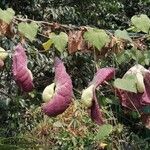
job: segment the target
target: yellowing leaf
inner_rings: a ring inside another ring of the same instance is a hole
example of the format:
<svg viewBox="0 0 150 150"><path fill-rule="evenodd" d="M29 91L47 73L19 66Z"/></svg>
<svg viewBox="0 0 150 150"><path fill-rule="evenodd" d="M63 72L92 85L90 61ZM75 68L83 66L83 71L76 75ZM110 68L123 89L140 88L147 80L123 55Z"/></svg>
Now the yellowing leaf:
<svg viewBox="0 0 150 150"><path fill-rule="evenodd" d="M51 39L48 40L48 41L42 44L44 49L47 50L50 48L53 43Z"/></svg>

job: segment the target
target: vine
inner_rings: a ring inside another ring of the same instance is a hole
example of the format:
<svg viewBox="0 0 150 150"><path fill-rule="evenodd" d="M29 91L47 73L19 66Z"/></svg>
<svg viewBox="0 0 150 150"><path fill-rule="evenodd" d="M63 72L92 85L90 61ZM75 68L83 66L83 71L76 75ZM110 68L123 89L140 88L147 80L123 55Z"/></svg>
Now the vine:
<svg viewBox="0 0 150 150"><path fill-rule="evenodd" d="M143 14L139 16L136 15L131 18L131 27L125 30L119 30L113 31L95 28L87 26L64 25L55 22L51 23L43 21L38 21L20 17L21 16L15 16L15 12L10 8L5 10L0 9L0 34L1 38L8 38L16 46L15 40L20 43L26 47L26 44L32 45L34 43L35 45L37 41L40 41L40 48L35 46L32 51L24 50L21 51L15 50L19 52L14 56L18 55L18 62L21 56L25 56L25 57L22 57L24 69L22 74L28 74L28 80L29 78L33 89L31 73L29 73L30 71L27 67L27 61L24 51L30 55L34 54L34 56L28 56L31 57L35 57L38 59L44 58L46 62L50 61L44 55L50 56L49 55L55 56L56 55L67 57L71 56L76 53L81 52L81 55L87 53L93 54L96 68L96 75L90 83L89 87L81 92L77 90L81 98L81 99L85 99L85 104L88 104L87 109L91 108L91 118L96 122L101 125L104 121L100 120L102 115L100 114L99 118L96 118L95 113L99 113L100 109L97 102L96 93L96 89L100 84L105 83L110 84L105 81L101 81L98 85L97 83L101 78L101 76L105 76L106 73L101 73L98 77L98 73L102 71L98 69L104 65L98 64L98 60L104 60L105 58L109 59L112 54L117 61L116 62L120 71L119 65L126 61L133 60L134 67L131 67L122 78L117 78L113 83L113 87L111 84L111 90L116 92L122 98L120 103L130 111L136 111L139 116L145 114L149 114L149 109L150 99L148 96L148 100L143 98L147 88L148 84L148 78L146 73L150 71L142 67L144 66L148 67L150 63L149 40L150 38L150 20L147 16ZM0 59L2 63L0 65L1 69L4 65L5 58L4 54L9 55L14 54L14 51L5 50L1 48L0 53ZM22 89L26 80L20 79L20 75L15 75L20 73L22 68L16 67L16 69L13 73L15 77L15 81L20 83ZM57 75L62 68L66 75L68 79L69 78L64 66L63 66L61 61L60 70L55 67ZM108 135L112 132L112 127L108 124L101 129L109 127L108 134L107 132L103 133ZM50 86L51 93L51 97L54 96L54 91L55 87L53 83L53 86ZM50 116L54 112L47 112L47 109L52 105L48 105L44 111ZM136 96L140 97L139 103L131 96ZM125 102L127 98L128 96L130 100L130 104L126 104ZM45 66L39 69L37 73L41 73L43 68L46 68L46 64ZM9 95L2 91L0 91L2 93L10 98L12 98ZM94 112L92 108L93 104L97 111ZM13 64L17 63L14 58L13 56ZM67 106L63 105L65 108L64 110L68 108L69 103ZM45 101L52 99L48 97ZM53 60L50 60L51 65L52 64ZM72 96L69 92L69 98ZM148 123L146 127L150 128ZM68 85L72 87L72 83ZM62 105L64 99L62 97ZM59 111L62 112L61 107ZM101 138L98 135L97 138ZM109 80L109 75L107 77ZM57 63L54 65L57 66ZM52 104L55 106L55 103ZM32 66L32 62L30 65ZM17 70L18 68L21 70ZM69 79L69 83L71 82ZM47 95L47 89L46 92Z"/></svg>

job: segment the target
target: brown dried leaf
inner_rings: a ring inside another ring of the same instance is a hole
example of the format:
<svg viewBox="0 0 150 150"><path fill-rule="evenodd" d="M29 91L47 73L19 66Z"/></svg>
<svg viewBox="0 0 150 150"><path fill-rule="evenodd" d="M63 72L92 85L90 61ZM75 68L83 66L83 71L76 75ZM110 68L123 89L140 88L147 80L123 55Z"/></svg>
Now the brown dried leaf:
<svg viewBox="0 0 150 150"><path fill-rule="evenodd" d="M75 52L79 50L84 50L85 43L82 36L83 32L79 30L77 31L69 31L69 37L68 46L68 50L70 54Z"/></svg>
<svg viewBox="0 0 150 150"><path fill-rule="evenodd" d="M135 48L139 50L143 50L148 48L147 47L144 41L146 39L142 39L138 38L140 39L135 39L133 43Z"/></svg>
<svg viewBox="0 0 150 150"><path fill-rule="evenodd" d="M0 20L0 35L5 35L7 31L9 25L6 23Z"/></svg>
<svg viewBox="0 0 150 150"><path fill-rule="evenodd" d="M0 21L0 36L7 35L5 36L12 37L11 24L8 24L1 20Z"/></svg>
<svg viewBox="0 0 150 150"><path fill-rule="evenodd" d="M59 23L55 22L54 21L53 26L54 31L55 29L59 29L61 26Z"/></svg>

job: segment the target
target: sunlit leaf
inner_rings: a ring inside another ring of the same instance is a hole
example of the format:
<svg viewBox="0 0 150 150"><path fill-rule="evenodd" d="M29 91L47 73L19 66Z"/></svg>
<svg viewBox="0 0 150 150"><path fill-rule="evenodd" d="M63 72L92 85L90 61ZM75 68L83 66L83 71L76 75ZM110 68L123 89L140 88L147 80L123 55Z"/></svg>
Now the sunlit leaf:
<svg viewBox="0 0 150 150"><path fill-rule="evenodd" d="M14 10L10 8L7 8L7 10L4 10L0 9L0 19L4 21L5 23L9 24L13 18L15 14Z"/></svg>
<svg viewBox="0 0 150 150"><path fill-rule="evenodd" d="M64 51L65 48L67 44L68 40L68 35L66 33L62 32L59 32L61 33L57 35L54 33L53 32L50 36L50 38L57 50L61 52Z"/></svg>
<svg viewBox="0 0 150 150"><path fill-rule="evenodd" d="M131 42L132 42L132 40L129 36L128 32L125 30L116 30L114 34L116 37L122 39L127 40Z"/></svg>
<svg viewBox="0 0 150 150"><path fill-rule="evenodd" d="M18 24L18 29L21 34L22 34L31 41L33 41L34 40L36 35L37 35L38 27L39 26L35 23L34 22L28 23L27 23L22 22Z"/></svg>
<svg viewBox="0 0 150 150"><path fill-rule="evenodd" d="M121 79L119 79L119 78L114 81L114 85L116 88L128 91L132 92L137 93L137 89L136 84L137 80L136 77L135 77L131 75L127 75L125 78Z"/></svg>
<svg viewBox="0 0 150 150"><path fill-rule="evenodd" d="M110 38L109 37L104 30L98 29L89 29L88 31L84 33L84 39L88 42L94 46L98 49L100 50L103 46L109 42L110 42Z"/></svg>
<svg viewBox="0 0 150 150"><path fill-rule="evenodd" d="M105 125L101 125L96 136L97 141L98 140L102 140L108 137L109 135L110 134L111 134L113 130L113 126L109 124L103 124Z"/></svg>
<svg viewBox="0 0 150 150"><path fill-rule="evenodd" d="M142 14L139 16L136 15L131 18L131 21L134 26L138 29L143 32L148 33L150 29L150 18L146 15Z"/></svg>

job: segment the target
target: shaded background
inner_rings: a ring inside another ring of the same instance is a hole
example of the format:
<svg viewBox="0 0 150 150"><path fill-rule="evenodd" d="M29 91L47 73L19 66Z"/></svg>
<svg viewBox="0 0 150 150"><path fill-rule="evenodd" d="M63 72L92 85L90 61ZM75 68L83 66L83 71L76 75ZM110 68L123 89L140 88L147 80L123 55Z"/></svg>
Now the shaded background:
<svg viewBox="0 0 150 150"><path fill-rule="evenodd" d="M148 15L149 17L150 15L150 9L149 11L150 4L150 0L96 0L29 0L1 0L0 3L0 7L4 8L8 7L12 7L16 12L17 14L21 14L25 16L27 15L30 19L41 20L45 20L49 22L56 21L60 23L67 24L84 25L96 26L101 28L110 29L115 29L119 27L127 27L129 23L130 18L134 15L143 13Z"/></svg>

